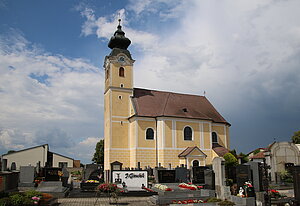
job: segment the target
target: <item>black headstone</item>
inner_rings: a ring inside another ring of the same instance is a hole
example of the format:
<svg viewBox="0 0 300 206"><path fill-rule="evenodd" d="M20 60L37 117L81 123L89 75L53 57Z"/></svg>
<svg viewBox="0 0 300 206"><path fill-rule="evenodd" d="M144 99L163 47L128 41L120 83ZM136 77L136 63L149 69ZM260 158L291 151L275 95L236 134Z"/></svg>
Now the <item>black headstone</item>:
<svg viewBox="0 0 300 206"><path fill-rule="evenodd" d="M205 169L207 170L204 170L205 188L208 189L214 190L215 188L215 175L213 171L214 170L209 169Z"/></svg>
<svg viewBox="0 0 300 206"><path fill-rule="evenodd" d="M187 168L183 167L178 167L176 168L175 169L175 181L178 182L188 182L189 180L188 181L189 174L189 170Z"/></svg>
<svg viewBox="0 0 300 206"><path fill-rule="evenodd" d="M300 205L300 166L294 166L293 176L294 188L294 192L295 198L298 204Z"/></svg>
<svg viewBox="0 0 300 206"><path fill-rule="evenodd" d="M238 165L236 168L236 172L237 184L238 188L242 187L244 184L246 182L250 180L251 181L252 179L251 174L251 170L249 165Z"/></svg>
<svg viewBox="0 0 300 206"><path fill-rule="evenodd" d="M203 166L199 166L197 167L193 167L192 170L192 182L195 184L205 184L205 179L204 170L209 169L208 167Z"/></svg>
<svg viewBox="0 0 300 206"><path fill-rule="evenodd" d="M175 170L158 170L158 177L159 183L174 183L175 181Z"/></svg>
<svg viewBox="0 0 300 206"><path fill-rule="evenodd" d="M44 168L44 171L45 181L58 181L60 180L59 171L60 173L62 169L60 168Z"/></svg>

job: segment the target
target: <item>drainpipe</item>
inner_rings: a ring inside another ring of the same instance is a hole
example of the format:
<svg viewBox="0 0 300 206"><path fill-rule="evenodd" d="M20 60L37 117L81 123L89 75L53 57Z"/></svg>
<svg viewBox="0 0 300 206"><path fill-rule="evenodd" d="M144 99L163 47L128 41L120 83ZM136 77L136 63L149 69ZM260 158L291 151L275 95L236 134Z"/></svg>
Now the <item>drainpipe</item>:
<svg viewBox="0 0 300 206"><path fill-rule="evenodd" d="M158 167L158 149L157 134L157 119L155 116L155 130L156 128L155 136L156 150L156 167Z"/></svg>

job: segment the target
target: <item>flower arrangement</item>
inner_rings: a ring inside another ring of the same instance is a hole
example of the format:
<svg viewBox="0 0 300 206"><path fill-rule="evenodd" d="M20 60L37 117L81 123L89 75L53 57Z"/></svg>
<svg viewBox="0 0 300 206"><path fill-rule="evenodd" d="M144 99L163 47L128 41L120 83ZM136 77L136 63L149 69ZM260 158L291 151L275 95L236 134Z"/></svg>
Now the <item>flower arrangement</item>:
<svg viewBox="0 0 300 206"><path fill-rule="evenodd" d="M108 194L109 198L109 200L110 202L112 197L113 198L117 204L118 196L121 192L125 192L115 184L109 183L102 183L104 184L100 184L97 188L100 193L104 193Z"/></svg>
<svg viewBox="0 0 300 206"><path fill-rule="evenodd" d="M40 199L40 197L36 196L35 196L30 199L32 199L34 204L37 205L39 203Z"/></svg>
<svg viewBox="0 0 300 206"><path fill-rule="evenodd" d="M88 180L84 182L88 183L99 183L99 181L97 180Z"/></svg>
<svg viewBox="0 0 300 206"><path fill-rule="evenodd" d="M195 200L191 199L187 199L189 200L173 200L172 203L175 204L188 204L201 203L205 203L205 201L201 200L193 199Z"/></svg>
<svg viewBox="0 0 300 206"><path fill-rule="evenodd" d="M117 185L116 184L108 183L102 183L104 184L100 184L98 187L98 190L103 193L116 193L121 192L121 188L117 187Z"/></svg>
<svg viewBox="0 0 300 206"><path fill-rule="evenodd" d="M164 191L171 191L173 190L166 185L159 184L155 184L155 186L154 187Z"/></svg>
<svg viewBox="0 0 300 206"><path fill-rule="evenodd" d="M197 186L192 184L180 183L178 186L178 187L191 190L195 190L203 188L202 186Z"/></svg>
<svg viewBox="0 0 300 206"><path fill-rule="evenodd" d="M283 196L279 193L280 192L274 189L270 189L269 192L270 197L273 198L279 198Z"/></svg>

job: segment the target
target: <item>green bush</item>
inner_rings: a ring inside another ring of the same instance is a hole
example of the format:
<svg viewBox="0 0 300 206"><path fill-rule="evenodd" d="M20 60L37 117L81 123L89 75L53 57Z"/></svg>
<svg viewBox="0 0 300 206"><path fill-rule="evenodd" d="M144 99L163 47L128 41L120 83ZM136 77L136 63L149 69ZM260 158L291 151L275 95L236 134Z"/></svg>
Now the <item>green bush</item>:
<svg viewBox="0 0 300 206"><path fill-rule="evenodd" d="M27 191L24 193L25 197L30 198L30 199L35 196L37 197L41 197L42 195L42 193L34 190L31 190Z"/></svg>
<svg viewBox="0 0 300 206"><path fill-rule="evenodd" d="M218 204L222 206L234 206L235 204L236 203L226 200L219 202Z"/></svg>
<svg viewBox="0 0 300 206"><path fill-rule="evenodd" d="M0 199L0 206L7 206L11 205L11 199L8 197L4 197Z"/></svg>
<svg viewBox="0 0 300 206"><path fill-rule="evenodd" d="M210 203L215 202L221 202L222 200L215 197L212 197L206 200L206 201Z"/></svg>
<svg viewBox="0 0 300 206"><path fill-rule="evenodd" d="M11 195L10 198L11 202L13 206L18 206L25 205L23 204L26 199L26 197L20 194L13 194L15 195Z"/></svg>

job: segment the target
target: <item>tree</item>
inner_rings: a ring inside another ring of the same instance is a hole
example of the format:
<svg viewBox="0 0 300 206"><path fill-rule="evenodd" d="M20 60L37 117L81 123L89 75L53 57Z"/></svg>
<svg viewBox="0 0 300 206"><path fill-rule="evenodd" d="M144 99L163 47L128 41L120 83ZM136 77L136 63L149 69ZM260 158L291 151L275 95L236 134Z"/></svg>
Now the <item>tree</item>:
<svg viewBox="0 0 300 206"><path fill-rule="evenodd" d="M225 160L225 166L234 166L238 164L238 160L237 159L234 155L229 152L230 153L226 153L223 157Z"/></svg>
<svg viewBox="0 0 300 206"><path fill-rule="evenodd" d="M92 161L95 163L100 164L104 164L104 139L101 139L96 145L95 151Z"/></svg>
<svg viewBox="0 0 300 206"><path fill-rule="evenodd" d="M235 149L228 151L235 156L237 159L237 154Z"/></svg>
<svg viewBox="0 0 300 206"><path fill-rule="evenodd" d="M296 132L294 132L294 135L292 137L292 142L296 144L300 144L300 130Z"/></svg>
<svg viewBox="0 0 300 206"><path fill-rule="evenodd" d="M249 156L241 152L239 155L239 156L241 159L241 164L243 164L249 161L248 157Z"/></svg>
<svg viewBox="0 0 300 206"><path fill-rule="evenodd" d="M11 154L17 152L14 150L10 150L6 153L9 154Z"/></svg>

